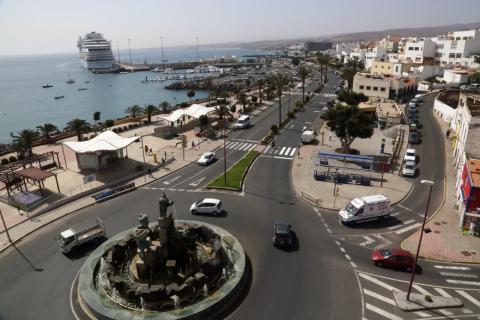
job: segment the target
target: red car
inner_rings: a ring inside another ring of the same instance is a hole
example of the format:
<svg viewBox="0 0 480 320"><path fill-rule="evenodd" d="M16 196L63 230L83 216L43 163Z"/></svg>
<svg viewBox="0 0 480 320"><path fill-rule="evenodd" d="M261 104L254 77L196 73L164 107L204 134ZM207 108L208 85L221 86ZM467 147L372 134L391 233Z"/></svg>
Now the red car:
<svg viewBox="0 0 480 320"><path fill-rule="evenodd" d="M374 265L381 267L385 267L393 269L403 269L410 273L415 263L414 256L407 251L399 249L380 249L373 252L371 257Z"/></svg>

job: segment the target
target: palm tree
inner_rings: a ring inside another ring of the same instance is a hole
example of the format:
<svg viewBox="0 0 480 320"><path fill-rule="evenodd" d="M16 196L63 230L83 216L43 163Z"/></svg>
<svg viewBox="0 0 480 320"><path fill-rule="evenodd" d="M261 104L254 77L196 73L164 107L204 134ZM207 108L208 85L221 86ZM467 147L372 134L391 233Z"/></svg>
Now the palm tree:
<svg viewBox="0 0 480 320"><path fill-rule="evenodd" d="M229 117L230 119L233 115L232 114L227 107L222 105L223 106L216 106L213 111L214 113L218 118L219 119L224 119L224 117Z"/></svg>
<svg viewBox="0 0 480 320"><path fill-rule="evenodd" d="M241 92L242 91L240 87L239 86L235 86L232 88L232 92L234 93L235 98L238 98L238 96Z"/></svg>
<svg viewBox="0 0 480 320"><path fill-rule="evenodd" d="M142 109L141 107L137 105L132 105L134 106L128 107L125 111L125 113L129 114L134 118L139 115L142 111Z"/></svg>
<svg viewBox="0 0 480 320"><path fill-rule="evenodd" d="M213 87L213 79L211 78L206 78L205 81L205 87L208 92L208 102L210 102L211 96L211 91Z"/></svg>
<svg viewBox="0 0 480 320"><path fill-rule="evenodd" d="M159 106L160 110L163 111L168 111L169 106L170 108L170 103L168 101L164 101L160 103Z"/></svg>
<svg viewBox="0 0 480 320"><path fill-rule="evenodd" d="M327 55L321 53L317 53L316 58L318 64L320 64L321 70L322 84L325 82L326 68L323 68L330 63L330 57Z"/></svg>
<svg viewBox="0 0 480 320"><path fill-rule="evenodd" d="M93 119L95 122L95 126L96 126L98 121L99 121L101 116L101 112L99 111L97 111L93 113Z"/></svg>
<svg viewBox="0 0 480 320"><path fill-rule="evenodd" d="M48 141L50 141L51 140L50 133L57 131L58 129L56 126L50 123L46 123L42 125L36 127L37 129L44 138Z"/></svg>
<svg viewBox="0 0 480 320"><path fill-rule="evenodd" d="M90 131L91 125L83 119L75 118L67 123L65 129L64 127L64 131L66 131L75 132L77 136L77 140L81 142L82 134L83 133L87 133Z"/></svg>
<svg viewBox="0 0 480 320"><path fill-rule="evenodd" d="M21 157L27 155L28 157L33 156L32 147L33 149L33 144L37 138L38 139L39 135L38 131L33 130L29 129L23 129L15 135L12 133L10 134L13 139L13 143L14 149L18 152Z"/></svg>
<svg viewBox="0 0 480 320"><path fill-rule="evenodd" d="M310 75L311 71L310 69L305 66L299 66L297 72L298 75L302 81L302 102L305 103L305 82L306 78Z"/></svg>
<svg viewBox="0 0 480 320"><path fill-rule="evenodd" d="M151 123L151 119L152 115L159 111L159 109L157 106L150 104L151 105L147 105L142 109L142 113L144 113L147 117L147 122L150 123Z"/></svg>
<svg viewBox="0 0 480 320"><path fill-rule="evenodd" d="M244 113L245 111L245 107L247 103L247 97L245 93L240 93L242 94L239 94L237 103L241 104L243 107Z"/></svg>
<svg viewBox="0 0 480 320"><path fill-rule="evenodd" d="M263 79L259 79L257 82L258 90L258 95L260 100L260 104L262 104L263 91L262 90L265 84L265 81Z"/></svg>
<svg viewBox="0 0 480 320"><path fill-rule="evenodd" d="M281 73L277 73L272 75L268 77L268 81L271 86L276 90L279 100L279 122L278 126L280 129L282 120L281 113L281 99L282 93L285 87L286 86L287 86L289 82L289 78L285 74Z"/></svg>

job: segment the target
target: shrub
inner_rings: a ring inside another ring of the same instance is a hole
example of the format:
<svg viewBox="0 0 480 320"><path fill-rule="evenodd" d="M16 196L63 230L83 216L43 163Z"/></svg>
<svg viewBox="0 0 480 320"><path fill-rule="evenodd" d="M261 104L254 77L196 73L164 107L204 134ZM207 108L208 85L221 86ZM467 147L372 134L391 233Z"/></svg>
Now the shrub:
<svg viewBox="0 0 480 320"><path fill-rule="evenodd" d="M23 154L19 154L18 156L18 160L22 160L25 159L25 155Z"/></svg>
<svg viewBox="0 0 480 320"><path fill-rule="evenodd" d="M257 102L258 98L257 96L252 96L251 99L252 102L255 103Z"/></svg>
<svg viewBox="0 0 480 320"><path fill-rule="evenodd" d="M117 132L123 132L123 128L122 127L118 127L120 128L117 128Z"/></svg>
<svg viewBox="0 0 480 320"><path fill-rule="evenodd" d="M129 126L124 126L123 129L125 131L129 129Z"/></svg>
<svg viewBox="0 0 480 320"><path fill-rule="evenodd" d="M3 158L0 160L0 164L5 165L9 163L9 160L7 158Z"/></svg>
<svg viewBox="0 0 480 320"><path fill-rule="evenodd" d="M16 162L17 160L17 158L15 156L11 155L8 159L10 163Z"/></svg>
<svg viewBox="0 0 480 320"><path fill-rule="evenodd" d="M106 127L108 128L113 126L114 124L114 120L110 119L106 120L105 121L105 127Z"/></svg>
<svg viewBox="0 0 480 320"><path fill-rule="evenodd" d="M298 108L302 108L303 107L303 103L301 101L297 101L295 104L296 107Z"/></svg>
<svg viewBox="0 0 480 320"><path fill-rule="evenodd" d="M278 129L278 126L274 124L270 127L270 129L273 133L277 133Z"/></svg>
<svg viewBox="0 0 480 320"><path fill-rule="evenodd" d="M113 128L112 131L116 133L117 133L119 128Z"/></svg>
<svg viewBox="0 0 480 320"><path fill-rule="evenodd" d="M230 107L230 111L233 112L237 111L236 110L236 106L235 105L231 105Z"/></svg>
<svg viewBox="0 0 480 320"><path fill-rule="evenodd" d="M295 113L293 111L289 111L287 115L288 115L289 118L294 118L295 117Z"/></svg>

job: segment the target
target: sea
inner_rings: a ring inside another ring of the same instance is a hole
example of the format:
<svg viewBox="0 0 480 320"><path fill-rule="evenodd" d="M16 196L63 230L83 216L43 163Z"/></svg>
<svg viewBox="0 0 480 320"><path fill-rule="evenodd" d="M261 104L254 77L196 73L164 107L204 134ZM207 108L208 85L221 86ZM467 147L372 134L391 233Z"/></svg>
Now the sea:
<svg viewBox="0 0 480 320"><path fill-rule="evenodd" d="M148 83L142 83L145 77L154 78L160 75L149 71L124 74L94 74L81 66L78 54L39 55L9 56L0 56L0 143L11 143L10 134L25 129L35 129L39 124L52 123L62 131L67 122L75 118L81 118L93 124L93 112L101 111L101 121L120 118L126 116L125 109L136 104L142 106L150 104L158 105L163 101L182 103L189 100L184 90L168 90L163 87L175 81ZM265 55L271 52L236 48L212 48L198 47L198 58L203 59L228 56L233 56L241 60L247 55ZM172 62L197 60L197 49L193 47L172 47L163 49L163 59ZM162 60L161 48L131 49L132 63L157 63ZM130 52L126 50L114 51L114 56L122 61L130 61ZM208 93L196 90L194 99L206 97ZM71 77L76 82L70 85L65 82ZM52 88L41 88L45 84L52 84ZM55 96L65 96L61 99L54 99ZM88 90L78 91L80 87Z"/></svg>

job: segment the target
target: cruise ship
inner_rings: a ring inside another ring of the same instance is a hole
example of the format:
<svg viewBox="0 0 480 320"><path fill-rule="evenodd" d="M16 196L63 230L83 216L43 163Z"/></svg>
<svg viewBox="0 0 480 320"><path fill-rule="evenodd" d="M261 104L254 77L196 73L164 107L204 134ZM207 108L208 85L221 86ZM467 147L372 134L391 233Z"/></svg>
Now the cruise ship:
<svg viewBox="0 0 480 320"><path fill-rule="evenodd" d="M105 39L101 33L94 32L90 32L79 38L77 44L78 49L79 47L80 58L83 66L88 69L94 71L107 71L116 69L114 62L114 58L112 52L111 43Z"/></svg>

